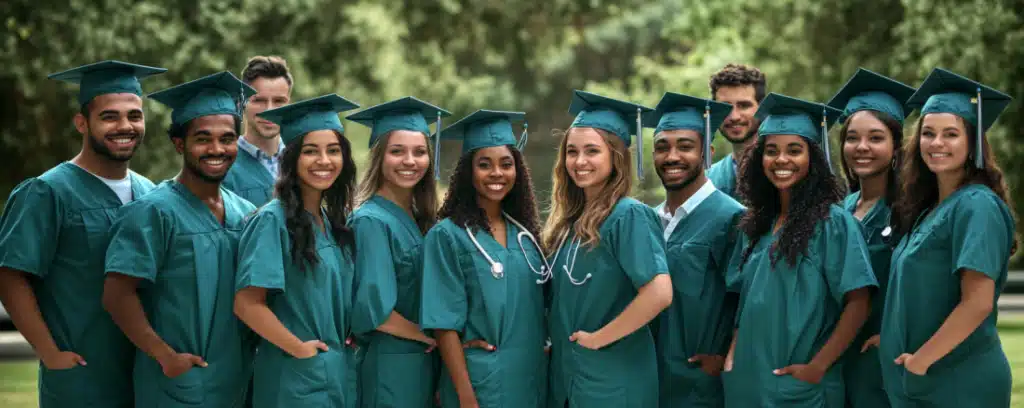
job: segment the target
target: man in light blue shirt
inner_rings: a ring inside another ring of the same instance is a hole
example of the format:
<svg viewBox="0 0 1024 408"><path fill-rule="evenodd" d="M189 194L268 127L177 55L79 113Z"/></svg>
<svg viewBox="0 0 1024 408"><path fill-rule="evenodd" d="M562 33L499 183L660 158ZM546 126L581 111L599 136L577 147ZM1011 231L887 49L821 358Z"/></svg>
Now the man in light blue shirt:
<svg viewBox="0 0 1024 408"><path fill-rule="evenodd" d="M244 134L238 140L238 156L222 185L258 207L270 201L274 195L273 190L284 145L281 140L279 126L256 115L260 113L289 104L293 80L284 59L273 56L258 56L250 59L242 73L241 80L258 92L247 101L244 112L245 119Z"/></svg>
<svg viewBox="0 0 1024 408"><path fill-rule="evenodd" d="M757 68L736 64L728 64L712 76L709 84L712 100L732 105L732 110L721 125L718 131L733 145L732 154L715 163L706 173L716 188L737 200L742 201L736 191L736 182L738 170L738 164L741 160L745 148L756 142L755 134L759 125L754 115L766 93L766 76Z"/></svg>

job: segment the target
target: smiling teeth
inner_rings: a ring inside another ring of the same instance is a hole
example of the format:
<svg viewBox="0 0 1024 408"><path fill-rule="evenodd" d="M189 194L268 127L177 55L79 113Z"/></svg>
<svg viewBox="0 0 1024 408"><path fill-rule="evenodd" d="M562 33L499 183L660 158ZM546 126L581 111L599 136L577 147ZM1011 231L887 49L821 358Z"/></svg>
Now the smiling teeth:
<svg viewBox="0 0 1024 408"><path fill-rule="evenodd" d="M111 139L117 144L129 144L133 142L134 138L128 137L124 138L117 138Z"/></svg>
<svg viewBox="0 0 1024 408"><path fill-rule="evenodd" d="M929 156L933 158L943 158L948 157L952 154L948 153L930 153Z"/></svg>
<svg viewBox="0 0 1024 408"><path fill-rule="evenodd" d="M794 171L790 170L776 170L775 169L774 174L779 177L788 177L792 175Z"/></svg>
<svg viewBox="0 0 1024 408"><path fill-rule="evenodd" d="M855 162L859 164L866 164L871 162L873 160L869 159L856 159Z"/></svg>
<svg viewBox="0 0 1024 408"><path fill-rule="evenodd" d="M317 177L322 178L326 178L330 176L332 172L328 171L312 171L312 174Z"/></svg>
<svg viewBox="0 0 1024 408"><path fill-rule="evenodd" d="M581 171L577 171L576 174L582 176L588 175L593 172L589 170L579 170Z"/></svg>
<svg viewBox="0 0 1024 408"><path fill-rule="evenodd" d="M219 159L209 159L205 160L206 163L210 165L217 166L225 163L226 161L225 159L221 158Z"/></svg>
<svg viewBox="0 0 1024 408"><path fill-rule="evenodd" d="M667 175L668 174L680 174L684 171L681 169L673 168L675 169L668 169L665 171Z"/></svg>
<svg viewBox="0 0 1024 408"><path fill-rule="evenodd" d="M414 171L398 171L399 174L403 176L413 176L417 173Z"/></svg>
<svg viewBox="0 0 1024 408"><path fill-rule="evenodd" d="M504 189L504 184L487 184L486 186L489 190L494 191L500 191Z"/></svg>

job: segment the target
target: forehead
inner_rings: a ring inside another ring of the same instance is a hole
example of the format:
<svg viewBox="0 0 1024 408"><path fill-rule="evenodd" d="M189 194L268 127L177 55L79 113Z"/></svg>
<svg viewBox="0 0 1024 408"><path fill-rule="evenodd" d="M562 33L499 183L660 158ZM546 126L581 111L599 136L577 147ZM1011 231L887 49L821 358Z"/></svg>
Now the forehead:
<svg viewBox="0 0 1024 408"><path fill-rule="evenodd" d="M922 126L927 126L937 128L956 127L954 128L963 129L963 121L957 116L950 113L930 113L923 116L922 122Z"/></svg>
<svg viewBox="0 0 1024 408"><path fill-rule="evenodd" d="M113 94L104 94L96 96L89 104L89 111L97 113L110 110L119 111L142 110L142 99L137 95L130 93L115 93Z"/></svg>
<svg viewBox="0 0 1024 408"><path fill-rule="evenodd" d="M798 135L770 135L766 137L766 146L770 145L779 146L800 145L806 147L807 143L805 139Z"/></svg>
<svg viewBox="0 0 1024 408"><path fill-rule="evenodd" d="M388 140L388 146L422 147L427 147L427 138L423 133L415 131L405 130L396 130L389 133Z"/></svg>
<svg viewBox="0 0 1024 408"><path fill-rule="evenodd" d="M886 129L885 124L873 114L865 110L857 112L851 116L848 122L848 130L861 129Z"/></svg>
<svg viewBox="0 0 1024 408"><path fill-rule="evenodd" d="M728 102L746 101L755 102L756 91L753 85L739 85L737 86L723 86L718 88L715 93L715 99L719 101Z"/></svg>
<svg viewBox="0 0 1024 408"><path fill-rule="evenodd" d="M684 141L700 142L701 138L700 134L696 131L688 129L679 129L675 130L666 130L661 132L656 135L655 140L656 143L663 141L672 144Z"/></svg>
<svg viewBox="0 0 1024 408"><path fill-rule="evenodd" d="M223 114L219 115L212 115L202 116L194 119L190 122L188 135L190 135L202 132L207 132L214 135L219 135L235 132L235 117L228 114Z"/></svg>
<svg viewBox="0 0 1024 408"><path fill-rule="evenodd" d="M290 91L290 87L285 77L268 78L264 77L254 79L249 85L256 90L258 95L269 96L287 96Z"/></svg>
<svg viewBox="0 0 1024 408"><path fill-rule="evenodd" d="M585 127L577 127L570 130L567 136L566 145L583 146L590 145L607 146L603 136L594 129Z"/></svg>
<svg viewBox="0 0 1024 408"><path fill-rule="evenodd" d="M483 158L493 159L512 158L512 154L510 149L506 146L494 146L478 149L474 154L474 159L485 159Z"/></svg>
<svg viewBox="0 0 1024 408"><path fill-rule="evenodd" d="M340 143L337 134L332 130L318 130L307 133L303 138L303 144L325 145L336 144Z"/></svg>

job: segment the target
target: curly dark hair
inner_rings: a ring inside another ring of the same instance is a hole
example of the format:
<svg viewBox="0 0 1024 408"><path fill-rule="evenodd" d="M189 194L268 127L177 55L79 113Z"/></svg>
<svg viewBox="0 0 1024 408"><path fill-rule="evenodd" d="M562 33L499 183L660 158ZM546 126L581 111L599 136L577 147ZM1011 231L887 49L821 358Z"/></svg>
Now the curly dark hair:
<svg viewBox="0 0 1024 408"><path fill-rule="evenodd" d="M711 76L709 84L712 98L714 98L718 89L722 87L753 86L755 90L755 97L757 101L762 101L766 95L766 87L767 79L766 75L757 68L741 64L736 64L730 63Z"/></svg>
<svg viewBox="0 0 1024 408"><path fill-rule="evenodd" d="M449 188L439 213L439 218L451 218L454 223L462 228L470 227L492 232L485 213L477 204L477 193L473 181L473 159L478 149L467 152L461 156L449 181ZM515 147L507 146L515 162L516 178L514 186L502 201L502 210L525 227L534 237L538 236L539 219L532 180L529 170L521 153Z"/></svg>
<svg viewBox="0 0 1024 408"><path fill-rule="evenodd" d="M889 206L895 205L900 196L900 171L902 160L903 134L903 126L891 116L883 112L872 110L866 110L885 125L892 135L893 141L893 159L895 163L894 167L890 168L887 179L885 199ZM850 193L860 191L860 186L858 178L847 164L845 155L840 154L841 165L848 185L848 189ZM848 130L850 121L853 115L850 115L844 122L839 132L840 146L845 138Z"/></svg>
<svg viewBox="0 0 1024 408"><path fill-rule="evenodd" d="M893 208L891 218L897 236L903 236L911 231L920 215L932 208L938 203L938 183L936 175L927 167L921 156L920 137L924 115L917 119L915 132L903 152L902 176L902 195ZM989 187L1009 208L1016 223L1017 218L1003 173L995 159L994 154L986 137L982 137L982 145L984 169L975 168L974 161L976 150L975 143L976 127L963 120L968 148L968 157L964 164L966 171L961 187L968 184L982 184ZM1014 237L1010 255L1015 254L1018 247L1018 239Z"/></svg>
<svg viewBox="0 0 1024 408"><path fill-rule="evenodd" d="M299 137L286 145L283 151L280 172L275 187L275 195L281 202L285 212L285 224L292 247L291 256L292 262L300 266L300 271L316 265L320 262L316 252L314 225L307 215L303 205L300 186L302 182L297 172L298 161L301 154L304 137ZM342 134L334 130L342 149L343 165L341 172L331 187L324 191L322 198L326 209L327 219L336 243L343 249L355 251L353 230L347 225L347 219L353 207L355 183L357 169L352 157L350 141Z"/></svg>
<svg viewBox="0 0 1024 408"><path fill-rule="evenodd" d="M285 59L278 56L255 56L250 58L241 73L241 80L250 86L257 78L266 78L271 79L284 77L290 88L293 84L293 78L290 72Z"/></svg>
<svg viewBox="0 0 1024 408"><path fill-rule="evenodd" d="M783 257L792 265L796 264L798 258L806 253L806 249L818 223L828 218L831 205L839 202L846 195L837 177L832 173L821 149L815 142L808 142L809 166L808 175L793 186L790 208L778 239L772 245L771 260L773 265ZM762 236L772 230L774 219L781 209L778 189L772 184L765 174L762 161L765 149L766 138L762 138L751 148L747 149L739 167L737 190L744 199L748 209L739 222L739 229L746 235L750 242L743 252L741 265L745 263Z"/></svg>

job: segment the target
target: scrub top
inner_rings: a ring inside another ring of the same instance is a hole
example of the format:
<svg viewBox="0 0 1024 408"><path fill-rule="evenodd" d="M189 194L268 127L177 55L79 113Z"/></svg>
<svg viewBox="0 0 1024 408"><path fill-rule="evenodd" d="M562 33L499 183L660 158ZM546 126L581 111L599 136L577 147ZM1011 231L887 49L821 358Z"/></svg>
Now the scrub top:
<svg viewBox="0 0 1024 408"><path fill-rule="evenodd" d="M262 206L271 200L274 196L274 190L275 178L259 160L240 148L237 156L222 183L223 187L231 191L258 207Z"/></svg>
<svg viewBox="0 0 1024 408"><path fill-rule="evenodd" d="M424 246L424 266L421 305L421 326L425 329L440 329L458 331L463 342L482 340L496 347L495 352L473 347L464 349L467 369L480 407L502 407L541 408L547 403L547 355L544 349L547 337L545 322L544 287L545 260L538 247L527 236L519 237L521 231L514 223L506 222L506 244L503 248L488 231L473 230L474 236L493 261L503 264L503 274L496 277L489 262L479 251L464 228L445 218L426 234ZM446 372L441 375L440 394L443 408L459 408L459 400L450 375Z"/></svg>
<svg viewBox="0 0 1024 408"><path fill-rule="evenodd" d="M723 374L726 391L726 405L732 407L843 407L845 402L841 358L826 373L819 384L806 383L789 375L775 376L773 370L796 364L808 364L831 336L844 308L846 293L862 288L873 288L877 286L858 221L839 205L831 205L827 219L819 221L803 255L799 257L795 266L781 256L773 267L769 250L777 238L776 233L768 232L760 238L741 271L742 283L736 342L732 370ZM744 236L744 246L750 244Z"/></svg>
<svg viewBox="0 0 1024 408"><path fill-rule="evenodd" d="M339 248L330 230L326 213L321 213L327 229L316 225L308 212L303 212L313 225L318 264L302 271L292 260L292 247L287 228L284 207L278 199L273 199L247 222L239 240L237 290L253 287L268 289L266 304L286 328L302 341L321 340L330 349L311 358L297 359L265 339L260 340L254 364L253 408L323 407L354 408L354 390L348 389L349 380L350 354L346 350L345 340L348 334L353 292L354 264L350 250Z"/></svg>
<svg viewBox="0 0 1024 408"><path fill-rule="evenodd" d="M680 221L671 233L666 244L667 258L674 289L672 305L659 315L653 327L659 367L660 407L723 407L724 401L721 379L707 375L698 363L687 362L690 357L700 354L726 356L731 341L738 295L726 291L726 274L738 245L739 235L736 226L745 208L722 191L715 190Z"/></svg>
<svg viewBox="0 0 1024 408"><path fill-rule="evenodd" d="M639 289L660 274L669 273L659 218L651 208L632 198L619 199L599 228L600 242L596 247L580 247L574 233L570 233L552 257L551 300L549 315L549 328L552 343L550 377L550 406L576 408L595 407L652 408L658 406L658 370L653 336L648 325L599 350L590 350L568 339L576 331L595 332L616 318L637 295Z"/></svg>
<svg viewBox="0 0 1024 408"><path fill-rule="evenodd" d="M422 273L422 248L423 236L414 220L398 205L381 196L374 196L354 211L351 223L356 235L356 295L352 318L352 329L365 349L360 366L360 403L362 407L373 408L391 407L402 408L420 408L433 406L439 366L439 360L436 352L426 353L428 346L421 342L403 339L376 330L394 311L414 323L418 323L420 312L420 288Z"/></svg>
<svg viewBox="0 0 1024 408"><path fill-rule="evenodd" d="M889 272L889 266L892 253L891 236L893 230L889 225L891 210L884 197L878 200L860 221L862 231L867 247L873 271L880 288L872 294L871 314L858 335L845 353L844 376L848 408L884 408L889 406L888 398L883 387L878 351L878 347L872 347L861 353L864 342L874 335L879 334ZM855 211L862 192L857 191L847 196L843 203L844 208L852 215Z"/></svg>
<svg viewBox="0 0 1024 408"><path fill-rule="evenodd" d="M1008 206L988 187L981 184L969 184L958 189L917 220L917 224L907 236L903 237L894 251L882 325L880 354L883 377L893 407L1009 407L1011 392L1011 372L997 332L998 299L1007 279L1008 262L1015 232L1014 219ZM959 272L966 269L975 271L996 282L992 311L979 327L951 352L932 365L923 377L913 374L892 362L902 353L914 353L935 334L961 300L961 276Z"/></svg>
<svg viewBox="0 0 1024 408"><path fill-rule="evenodd" d="M245 216L256 209L252 204L225 189L220 188L224 209L224 223L219 222L206 205L186 187L174 180L167 180L142 198L123 206L112 228L112 239L106 255L106 271L140 278L138 294L152 328L176 352L201 356L209 365L205 368L196 366L175 378L166 378L158 362L139 350L135 362L135 402L138 407L186 407L230 408L243 406L251 374L255 337L233 313L233 304L238 241Z"/></svg>
<svg viewBox="0 0 1024 408"><path fill-rule="evenodd" d="M735 199L740 200L736 191L736 181L737 177L736 170L737 165L731 153L724 158L713 164L707 172L707 176L712 182L718 190L723 192Z"/></svg>
<svg viewBox="0 0 1024 408"><path fill-rule="evenodd" d="M59 349L80 354L88 365L62 370L48 370L40 362L38 388L40 407L132 407L132 368L136 348L114 323L102 306L104 274L104 253L109 242L108 229L122 202L114 191L96 176L70 162L64 162L41 175L21 182L11 193L0 218L0 267L11 268L28 274L42 317ZM137 199L155 187L150 180L129 171L133 199Z"/></svg>

